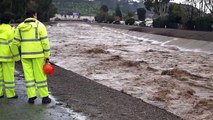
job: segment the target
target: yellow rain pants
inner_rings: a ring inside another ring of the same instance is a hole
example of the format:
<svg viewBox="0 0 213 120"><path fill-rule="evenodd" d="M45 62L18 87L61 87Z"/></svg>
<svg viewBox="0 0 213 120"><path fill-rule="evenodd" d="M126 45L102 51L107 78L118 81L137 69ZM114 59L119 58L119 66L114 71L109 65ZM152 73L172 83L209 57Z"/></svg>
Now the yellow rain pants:
<svg viewBox="0 0 213 120"><path fill-rule="evenodd" d="M43 71L43 66L45 62L43 57L41 58L22 58L22 64L24 72L24 74L26 82L27 94L28 98L31 98L36 96L36 90L38 90L38 94L40 98L42 98L48 96L49 92L48 94L47 78Z"/></svg>
<svg viewBox="0 0 213 120"><path fill-rule="evenodd" d="M13 62L0 62L0 96L3 96L4 94L3 88L5 88L5 91L7 98L10 98L15 96L15 88L14 75L14 71L15 63Z"/></svg>

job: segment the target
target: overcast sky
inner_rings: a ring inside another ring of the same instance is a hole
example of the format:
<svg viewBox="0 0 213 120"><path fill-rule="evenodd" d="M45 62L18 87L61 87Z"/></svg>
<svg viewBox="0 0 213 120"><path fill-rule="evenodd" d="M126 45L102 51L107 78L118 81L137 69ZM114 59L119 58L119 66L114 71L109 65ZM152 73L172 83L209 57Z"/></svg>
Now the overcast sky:
<svg viewBox="0 0 213 120"><path fill-rule="evenodd" d="M177 3L179 3L184 1L186 0L170 0Z"/></svg>
<svg viewBox="0 0 213 120"><path fill-rule="evenodd" d="M170 0L177 3L179 3L184 1L186 0ZM135 1L141 1L139 0L132 0Z"/></svg>

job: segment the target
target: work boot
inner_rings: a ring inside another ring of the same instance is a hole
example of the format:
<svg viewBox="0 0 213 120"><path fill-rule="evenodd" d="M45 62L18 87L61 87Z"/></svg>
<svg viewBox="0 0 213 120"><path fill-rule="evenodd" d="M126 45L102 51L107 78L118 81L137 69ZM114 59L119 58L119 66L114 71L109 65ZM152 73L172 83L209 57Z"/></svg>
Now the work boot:
<svg viewBox="0 0 213 120"><path fill-rule="evenodd" d="M16 95L14 96L7 99L14 99L18 98L18 95Z"/></svg>
<svg viewBox="0 0 213 120"><path fill-rule="evenodd" d="M36 96L28 99L28 103L33 104L34 104L34 101L37 97Z"/></svg>
<svg viewBox="0 0 213 120"><path fill-rule="evenodd" d="M4 95L3 95L1 96L0 97L0 98L4 98Z"/></svg>
<svg viewBox="0 0 213 120"><path fill-rule="evenodd" d="M45 104L51 103L51 99L47 96L48 97L43 97L42 99L42 103Z"/></svg>

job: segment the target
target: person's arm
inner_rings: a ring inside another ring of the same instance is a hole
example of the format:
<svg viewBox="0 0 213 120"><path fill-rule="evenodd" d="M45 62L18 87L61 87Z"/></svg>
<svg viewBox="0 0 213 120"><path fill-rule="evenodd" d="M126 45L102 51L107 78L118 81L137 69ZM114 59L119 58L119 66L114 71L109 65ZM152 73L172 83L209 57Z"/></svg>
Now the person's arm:
<svg viewBox="0 0 213 120"><path fill-rule="evenodd" d="M39 23L39 33L41 44L43 48L44 53L45 61L48 61L49 63L50 53L50 45L47 32L46 27L41 23Z"/></svg>
<svg viewBox="0 0 213 120"><path fill-rule="evenodd" d="M20 30L19 32L18 26L15 30L14 37L13 44L18 45L16 46L20 47L21 41Z"/></svg>
<svg viewBox="0 0 213 120"><path fill-rule="evenodd" d="M8 39L9 39L8 43L9 41L9 45L12 55L13 53L13 58L15 61L19 61L20 60L20 56L18 46L16 45L20 44L20 41L15 41L14 38L14 29L12 29L9 33Z"/></svg>

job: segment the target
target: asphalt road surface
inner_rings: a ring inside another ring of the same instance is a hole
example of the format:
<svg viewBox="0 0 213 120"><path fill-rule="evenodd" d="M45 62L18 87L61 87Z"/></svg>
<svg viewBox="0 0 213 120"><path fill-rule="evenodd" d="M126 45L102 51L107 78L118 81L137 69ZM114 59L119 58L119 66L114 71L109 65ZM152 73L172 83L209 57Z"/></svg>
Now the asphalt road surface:
<svg viewBox="0 0 213 120"><path fill-rule="evenodd" d="M24 78L20 63L18 63L17 66L17 71L15 72L16 88L16 92L18 96L18 99L9 99L5 98L5 97L0 99L0 120L86 120L86 116L83 116L82 114L74 112L70 109L66 108L66 103L64 103L56 101L55 100L53 96L49 96L52 98L52 102L50 104L46 105L40 104L42 103L40 98L38 98L35 100L35 104L28 104L27 101L28 100L26 95Z"/></svg>

